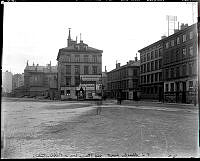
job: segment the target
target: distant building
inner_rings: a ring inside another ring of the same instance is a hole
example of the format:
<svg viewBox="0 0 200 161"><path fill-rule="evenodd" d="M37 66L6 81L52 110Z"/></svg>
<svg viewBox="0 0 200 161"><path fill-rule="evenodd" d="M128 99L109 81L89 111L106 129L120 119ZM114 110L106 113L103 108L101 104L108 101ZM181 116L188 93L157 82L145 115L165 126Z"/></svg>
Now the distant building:
<svg viewBox="0 0 200 161"><path fill-rule="evenodd" d="M12 80L13 74L11 72L5 71L7 72L2 72L2 92L5 93L11 93L12 91Z"/></svg>
<svg viewBox="0 0 200 161"><path fill-rule="evenodd" d="M99 95L101 95L101 90L99 87L101 83L102 63L102 55L103 51L90 47L81 40L80 39L80 43L77 43L77 39L75 42L71 38L70 28L69 30L68 40L67 43L67 47L60 49L57 57L58 65L58 89L60 94L60 98L63 100L68 99L91 99L95 98Z"/></svg>
<svg viewBox="0 0 200 161"><path fill-rule="evenodd" d="M136 60L138 59L136 57L135 61L131 60L129 62L128 61L126 65L120 66L120 62L116 64L116 68L109 72L107 72L107 77L108 87L109 97L113 98L117 98L120 97L125 100L133 100L140 96L139 81L139 75L140 65L140 61Z"/></svg>
<svg viewBox="0 0 200 161"><path fill-rule="evenodd" d="M106 71L102 72L102 93L104 98L105 98L109 97L108 84L108 79L106 67L105 65L105 70Z"/></svg>
<svg viewBox="0 0 200 161"><path fill-rule="evenodd" d="M182 24L180 30L179 30L172 35L164 39L163 40L163 62L164 84L164 97L166 102L191 103L195 103L193 102L196 101L198 83L197 82L197 24L192 24L194 25L189 26L186 24Z"/></svg>
<svg viewBox="0 0 200 161"><path fill-rule="evenodd" d="M24 88L26 91L26 95L33 97L36 96L46 96L51 98L52 99L58 97L57 94L57 66L51 66L51 62L45 66L41 66L37 65L39 64L35 65L34 62L32 66L30 66L27 61L27 65L24 70Z"/></svg>
<svg viewBox="0 0 200 161"><path fill-rule="evenodd" d="M162 71L163 53L163 38L165 38L166 37L162 37L162 39L138 51L140 54L141 65L140 66L140 85L142 93L141 94L141 98L146 99L164 100L163 99L163 92L164 94L163 87L163 75Z"/></svg>
<svg viewBox="0 0 200 161"><path fill-rule="evenodd" d="M12 82L13 86L12 88L13 90L24 85L24 73L20 74L15 74L14 73Z"/></svg>

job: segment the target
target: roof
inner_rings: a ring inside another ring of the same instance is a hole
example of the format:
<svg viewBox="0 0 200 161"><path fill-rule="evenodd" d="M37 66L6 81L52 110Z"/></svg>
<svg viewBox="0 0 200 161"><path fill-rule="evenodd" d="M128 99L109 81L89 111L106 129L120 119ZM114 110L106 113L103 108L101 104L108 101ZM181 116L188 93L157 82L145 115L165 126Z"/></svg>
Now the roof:
<svg viewBox="0 0 200 161"><path fill-rule="evenodd" d="M124 65L114 69L108 72L108 73L119 70L126 67L140 67L140 60L136 61L129 61L128 63Z"/></svg>
<svg viewBox="0 0 200 161"><path fill-rule="evenodd" d="M86 53L84 52L91 53L103 53L103 50L101 50L91 47L86 44L82 42L81 42L77 44L74 44L70 46L63 48L59 49L59 54L58 52L57 60L58 60L61 54L65 54L62 52L75 52Z"/></svg>
<svg viewBox="0 0 200 161"><path fill-rule="evenodd" d="M42 72L46 73L53 72L57 73L57 66L27 66L26 65L25 70L33 71Z"/></svg>

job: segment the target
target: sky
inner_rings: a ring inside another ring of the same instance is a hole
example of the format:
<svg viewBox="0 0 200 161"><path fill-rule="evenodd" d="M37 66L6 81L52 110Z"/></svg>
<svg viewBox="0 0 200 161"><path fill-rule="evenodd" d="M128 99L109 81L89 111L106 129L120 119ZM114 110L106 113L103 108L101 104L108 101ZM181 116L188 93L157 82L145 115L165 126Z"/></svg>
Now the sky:
<svg viewBox="0 0 200 161"><path fill-rule="evenodd" d="M127 61L135 59L136 53L137 53L139 59L138 49L139 50L155 42L160 40L163 35L168 35L168 25L166 17L168 15L177 16L177 21L175 25L176 30L181 23L188 23L189 26L197 22L197 2L123 2L69 2L60 3L48 2L41 2L4 3L3 28L3 42L2 65L2 71L10 71L14 74L19 73L23 73L28 59L29 65L38 64L43 66L50 63L55 66L57 63L57 55L60 48L67 47L68 28L71 28L71 37L75 40L78 35L78 43L80 40L80 32L83 42L94 48L103 50L102 59L102 69L104 72L105 66L109 72L110 71L115 68L116 61L122 65L126 64ZM173 23L169 23L172 30L174 27Z"/></svg>

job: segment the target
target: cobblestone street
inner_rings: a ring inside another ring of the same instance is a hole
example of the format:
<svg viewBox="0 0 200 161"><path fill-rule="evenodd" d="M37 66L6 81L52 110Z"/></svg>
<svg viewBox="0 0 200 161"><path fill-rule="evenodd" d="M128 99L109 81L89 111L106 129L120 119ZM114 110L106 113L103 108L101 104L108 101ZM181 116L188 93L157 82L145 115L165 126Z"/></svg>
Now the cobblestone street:
<svg viewBox="0 0 200 161"><path fill-rule="evenodd" d="M10 99L8 100L2 100L2 127L1 131L4 132L4 147L1 151L2 158L13 158L56 157L198 157L198 112L197 107L181 105L152 104L144 103L125 103L119 106L114 102L104 102L101 108L100 114L97 114L97 105L93 102L37 101L30 99L25 100L17 99Z"/></svg>

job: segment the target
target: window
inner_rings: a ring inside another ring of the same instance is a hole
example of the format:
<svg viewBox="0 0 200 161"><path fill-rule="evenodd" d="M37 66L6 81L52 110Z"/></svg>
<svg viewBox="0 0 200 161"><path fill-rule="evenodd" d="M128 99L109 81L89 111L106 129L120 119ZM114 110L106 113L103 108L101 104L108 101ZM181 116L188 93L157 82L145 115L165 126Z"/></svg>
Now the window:
<svg viewBox="0 0 200 161"><path fill-rule="evenodd" d="M144 77L144 83L146 83L146 74Z"/></svg>
<svg viewBox="0 0 200 161"><path fill-rule="evenodd" d="M71 65L66 65L66 74L71 74Z"/></svg>
<svg viewBox="0 0 200 161"><path fill-rule="evenodd" d="M184 34L183 37L183 42L187 41L186 40L186 34Z"/></svg>
<svg viewBox="0 0 200 161"><path fill-rule="evenodd" d="M167 80L169 77L169 69L166 69L165 72L165 76Z"/></svg>
<svg viewBox="0 0 200 161"><path fill-rule="evenodd" d="M75 62L80 62L80 55L75 55Z"/></svg>
<svg viewBox="0 0 200 161"><path fill-rule="evenodd" d="M146 72L146 66L148 65L144 64L144 72Z"/></svg>
<svg viewBox="0 0 200 161"><path fill-rule="evenodd" d="M174 44L174 40L171 40L171 45L173 48Z"/></svg>
<svg viewBox="0 0 200 161"><path fill-rule="evenodd" d="M97 62L97 56L95 55L92 56L93 62Z"/></svg>
<svg viewBox="0 0 200 161"><path fill-rule="evenodd" d="M189 81L189 90L192 91L193 89L193 81Z"/></svg>
<svg viewBox="0 0 200 161"><path fill-rule="evenodd" d="M80 82L80 77L76 76L75 79L75 86L79 86Z"/></svg>
<svg viewBox="0 0 200 161"><path fill-rule="evenodd" d="M167 84L165 84L165 91L168 92L169 90L169 85Z"/></svg>
<svg viewBox="0 0 200 161"><path fill-rule="evenodd" d="M84 74L87 75L89 74L89 66L84 66Z"/></svg>
<svg viewBox="0 0 200 161"><path fill-rule="evenodd" d="M174 78L174 68L171 68L170 73L170 78Z"/></svg>
<svg viewBox="0 0 200 161"><path fill-rule="evenodd" d="M151 60L150 59L150 53L148 53L147 56L147 61Z"/></svg>
<svg viewBox="0 0 200 161"><path fill-rule="evenodd" d="M71 56L70 55L66 55L66 62L70 62L71 60Z"/></svg>
<svg viewBox="0 0 200 161"><path fill-rule="evenodd" d="M169 47L169 43L168 41L165 45L166 49L170 48Z"/></svg>
<svg viewBox="0 0 200 161"><path fill-rule="evenodd" d="M64 95L64 90L61 90L61 95Z"/></svg>
<svg viewBox="0 0 200 161"><path fill-rule="evenodd" d="M144 62L146 62L146 56L145 54L143 60L144 58Z"/></svg>
<svg viewBox="0 0 200 161"><path fill-rule="evenodd" d="M180 76L179 72L180 74L180 70L179 67L176 67L176 77L179 77Z"/></svg>
<svg viewBox="0 0 200 161"><path fill-rule="evenodd" d="M154 77L153 79L154 75L155 74L151 74L151 82L155 81L154 80Z"/></svg>
<svg viewBox="0 0 200 161"><path fill-rule="evenodd" d="M170 83L171 89L171 90L169 91L174 92L174 83Z"/></svg>
<svg viewBox="0 0 200 161"><path fill-rule="evenodd" d="M97 66L93 66L92 69L93 74L97 74Z"/></svg>
<svg viewBox="0 0 200 161"><path fill-rule="evenodd" d="M70 96L68 95L70 95L70 90L66 90L66 95Z"/></svg>
<svg viewBox="0 0 200 161"><path fill-rule="evenodd" d="M151 55L151 59L154 59L154 52L152 50Z"/></svg>
<svg viewBox="0 0 200 161"><path fill-rule="evenodd" d="M150 72L150 63L147 63L147 72Z"/></svg>
<svg viewBox="0 0 200 161"><path fill-rule="evenodd" d="M189 74L191 77L192 73L193 65L191 62L189 65Z"/></svg>
<svg viewBox="0 0 200 161"><path fill-rule="evenodd" d="M159 81L162 81L162 73L160 71L159 76Z"/></svg>
<svg viewBox="0 0 200 161"><path fill-rule="evenodd" d="M159 69L163 68L162 67L162 59L159 59Z"/></svg>
<svg viewBox="0 0 200 161"><path fill-rule="evenodd" d="M159 57L162 56L161 48L159 48Z"/></svg>
<svg viewBox="0 0 200 161"><path fill-rule="evenodd" d="M186 76L187 71L187 67L185 63L183 66L182 73L183 76Z"/></svg>
<svg viewBox="0 0 200 161"><path fill-rule="evenodd" d="M151 69L153 72L154 68L154 62L152 60L151 65Z"/></svg>
<svg viewBox="0 0 200 161"><path fill-rule="evenodd" d="M150 75L147 75L147 83L151 82L150 81Z"/></svg>
<svg viewBox="0 0 200 161"><path fill-rule="evenodd" d="M84 62L89 62L89 56L88 55L84 55Z"/></svg>
<svg viewBox="0 0 200 161"><path fill-rule="evenodd" d="M155 63L155 70L158 70L158 60L156 60Z"/></svg>
<svg viewBox="0 0 200 161"><path fill-rule="evenodd" d="M79 65L75 65L75 74L78 75L80 74L80 66Z"/></svg>
<svg viewBox="0 0 200 161"><path fill-rule="evenodd" d="M158 50L155 50L155 58L159 57L158 56Z"/></svg>
<svg viewBox="0 0 200 161"><path fill-rule="evenodd" d="M134 69L133 71L133 75L136 76L138 76L138 72L137 69Z"/></svg>
<svg viewBox="0 0 200 161"><path fill-rule="evenodd" d="M183 48L182 51L183 58L187 57L186 56L186 48Z"/></svg>
<svg viewBox="0 0 200 161"><path fill-rule="evenodd" d="M71 84L71 77L67 76L66 79L66 86L70 86Z"/></svg>
<svg viewBox="0 0 200 161"><path fill-rule="evenodd" d="M190 39L193 39L193 32L191 31L189 35Z"/></svg>
<svg viewBox="0 0 200 161"><path fill-rule="evenodd" d="M176 61L180 60L179 59L179 54L180 52L178 48L176 51Z"/></svg>
<svg viewBox="0 0 200 161"><path fill-rule="evenodd" d="M177 37L177 45L180 44L180 37Z"/></svg>
<svg viewBox="0 0 200 161"><path fill-rule="evenodd" d="M190 56L193 56L193 46L190 46L189 48L189 52Z"/></svg>
<svg viewBox="0 0 200 161"><path fill-rule="evenodd" d="M155 82L159 81L158 80L158 73L155 73Z"/></svg>

